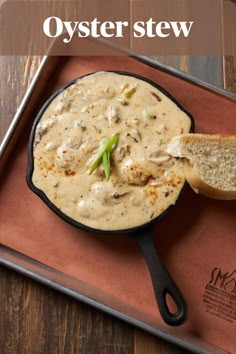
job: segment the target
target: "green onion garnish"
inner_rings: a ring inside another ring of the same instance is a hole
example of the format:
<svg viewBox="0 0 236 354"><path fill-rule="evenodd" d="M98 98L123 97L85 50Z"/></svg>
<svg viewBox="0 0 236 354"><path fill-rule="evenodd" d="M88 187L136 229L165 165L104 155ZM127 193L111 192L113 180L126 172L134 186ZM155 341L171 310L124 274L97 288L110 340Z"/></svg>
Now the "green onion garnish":
<svg viewBox="0 0 236 354"><path fill-rule="evenodd" d="M102 163L106 178L108 180L110 176L110 157L112 152L113 152L117 145L119 138L119 133L117 133L109 139L105 138L101 139L99 150L97 155L90 168L89 173L90 174L96 170L101 163Z"/></svg>

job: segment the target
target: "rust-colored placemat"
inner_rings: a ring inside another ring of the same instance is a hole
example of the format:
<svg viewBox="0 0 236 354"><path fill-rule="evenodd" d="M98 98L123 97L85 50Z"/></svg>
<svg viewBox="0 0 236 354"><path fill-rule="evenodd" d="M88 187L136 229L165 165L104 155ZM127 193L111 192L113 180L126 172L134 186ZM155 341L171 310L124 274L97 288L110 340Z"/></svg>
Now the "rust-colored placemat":
<svg viewBox="0 0 236 354"><path fill-rule="evenodd" d="M160 317L155 302L149 275L145 262L134 240L126 236L114 236L96 235L78 230L65 223L43 204L43 202L28 189L25 179L27 160L27 148L28 138L26 136L12 157L0 190L0 223L1 227L0 242L22 253L95 287L148 314ZM181 327L184 332L188 332L228 351L234 352L236 285L235 257L236 251L236 201L217 201L195 195L188 187L174 209L161 221L155 227L157 248L164 262L186 298L189 308L189 321ZM162 86L174 96L195 118L196 131L216 133L236 133L236 105L231 101L167 74L126 57L73 57L68 59L48 82L48 94L66 82L88 72L99 70L125 70L148 77Z"/></svg>

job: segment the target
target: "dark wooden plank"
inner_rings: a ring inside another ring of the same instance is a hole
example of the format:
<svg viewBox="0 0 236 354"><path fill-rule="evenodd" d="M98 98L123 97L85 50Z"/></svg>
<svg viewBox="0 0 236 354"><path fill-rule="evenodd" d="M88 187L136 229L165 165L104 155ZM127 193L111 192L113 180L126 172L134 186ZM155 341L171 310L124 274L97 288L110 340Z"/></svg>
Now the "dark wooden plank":
<svg viewBox="0 0 236 354"><path fill-rule="evenodd" d="M139 330L135 330L135 334L134 353L137 354L148 354L152 353L159 354L188 354L189 352L170 344L165 341L159 340L157 342L156 338L149 334Z"/></svg>
<svg viewBox="0 0 236 354"><path fill-rule="evenodd" d="M236 2L231 0L222 0L222 26L223 48L226 53L223 63L224 81L224 87L233 92L236 92ZM226 51L230 49L230 54ZM234 52L234 56L232 55Z"/></svg>
<svg viewBox="0 0 236 354"><path fill-rule="evenodd" d="M235 92L236 94L236 56L226 56L224 59L224 87L230 91Z"/></svg>
<svg viewBox="0 0 236 354"><path fill-rule="evenodd" d="M3 137L12 120L31 81L39 65L41 58L36 56L35 57L5 56L1 56L0 59L0 142Z"/></svg>
<svg viewBox="0 0 236 354"><path fill-rule="evenodd" d="M111 353L118 354L128 354L133 353L133 327L125 323L123 323L114 318L94 309L87 306L80 306L80 354L94 353L111 354Z"/></svg>
<svg viewBox="0 0 236 354"><path fill-rule="evenodd" d="M11 271L0 267L0 288L1 292L0 301L0 346L2 354L29 353L48 353L52 354L68 352L69 353L79 353L79 307L76 302L62 295L55 292ZM77 338L76 342L73 338Z"/></svg>
<svg viewBox="0 0 236 354"><path fill-rule="evenodd" d="M106 354L128 354L133 353L133 328L130 326L86 305L76 301L53 290L45 287L10 270L0 267L0 342L1 354L30 353L35 354L39 353L46 354L62 353L75 354L101 353Z"/></svg>

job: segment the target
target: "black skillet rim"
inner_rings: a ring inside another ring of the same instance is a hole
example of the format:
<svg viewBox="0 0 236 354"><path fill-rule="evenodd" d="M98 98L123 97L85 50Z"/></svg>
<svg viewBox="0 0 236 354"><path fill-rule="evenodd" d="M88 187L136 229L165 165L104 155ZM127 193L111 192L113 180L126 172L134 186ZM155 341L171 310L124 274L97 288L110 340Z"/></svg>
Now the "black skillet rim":
<svg viewBox="0 0 236 354"><path fill-rule="evenodd" d="M185 182L179 194L176 199L175 204L168 206L165 211L153 219L141 225L126 229L110 230L104 229L96 229L83 224L79 222L65 214L58 208L53 204L43 191L35 186L32 181L32 177L34 169L33 147L34 143L35 134L37 126L42 117L42 116L52 101L67 88L72 85L79 81L85 77L93 75L98 73L107 72L114 73L120 75L124 75L133 77L146 82L150 84L161 92L171 100L182 111L189 117L191 124L189 132L194 132L195 125L193 116L167 91L161 86L155 82L145 77L138 74L124 71L110 70L102 71L88 73L70 81L58 89L44 104L37 115L35 119L31 130L28 147L28 162L26 176L27 185L36 195L40 197L43 202L56 214L62 219L71 225L79 229L89 232L104 234L128 234L136 232L150 227L155 223L165 216L176 204L187 184L187 182Z"/></svg>

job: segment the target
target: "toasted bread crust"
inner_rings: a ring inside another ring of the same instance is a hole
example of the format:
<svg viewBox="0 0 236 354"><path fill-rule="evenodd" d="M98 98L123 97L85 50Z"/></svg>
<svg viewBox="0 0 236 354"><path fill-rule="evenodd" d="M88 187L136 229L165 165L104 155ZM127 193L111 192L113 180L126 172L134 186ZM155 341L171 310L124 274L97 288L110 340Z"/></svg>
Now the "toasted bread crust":
<svg viewBox="0 0 236 354"><path fill-rule="evenodd" d="M214 142L216 142L220 144L220 145L227 144L232 146L232 147L236 145L236 135L213 134L201 134L187 133L189 134L184 134L174 137L168 145L167 147L167 151L168 151L175 156L181 157L180 155L184 145L193 144L203 144L203 145L207 143L210 144Z"/></svg>

